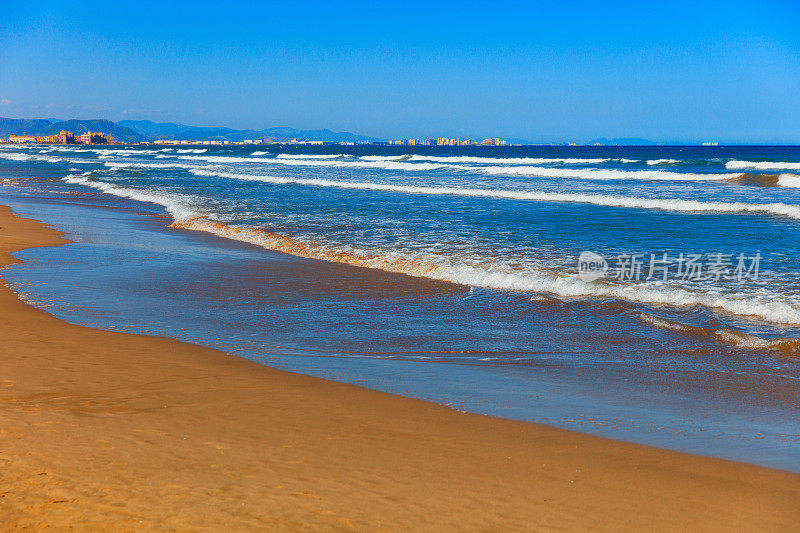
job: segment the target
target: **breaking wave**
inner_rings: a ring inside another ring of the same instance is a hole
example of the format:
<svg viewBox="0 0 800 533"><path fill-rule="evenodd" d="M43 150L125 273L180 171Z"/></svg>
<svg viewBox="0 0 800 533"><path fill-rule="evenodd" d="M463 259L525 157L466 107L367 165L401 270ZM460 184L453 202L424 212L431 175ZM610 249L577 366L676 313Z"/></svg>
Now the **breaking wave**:
<svg viewBox="0 0 800 533"><path fill-rule="evenodd" d="M528 157L520 158L501 158L469 156L434 156L407 154L398 156L364 156L359 159L366 161L430 161L444 163L473 163L480 164L482 163L499 165L504 164L512 165L521 164L555 164L555 163L580 165L581 164L599 164L614 160L610 158L532 158Z"/></svg>
<svg viewBox="0 0 800 533"><path fill-rule="evenodd" d="M277 158L267 159L248 157L204 156L180 156L181 159L198 160L219 163L273 163L298 166L351 168L369 168L404 171L427 171L443 169L497 175L596 180L705 181L717 181L733 178L734 174L696 174L649 170L630 171L610 169L577 169L531 166L502 166L498 165L484 166L475 166L457 165L440 161L444 159L451 160L456 159L464 163L463 158L453 158L411 157L365 156L356 161L340 159L341 155L331 156L325 155L315 159L287 154L281 154ZM534 160L530 158L517 158L517 161ZM471 158L475 159L494 160L498 158ZM425 162L431 158L436 162Z"/></svg>
<svg viewBox="0 0 800 533"><path fill-rule="evenodd" d="M767 187L781 187L796 188L800 187L800 175L786 173L782 174L760 174L744 173L735 177L732 181L742 185L747 185Z"/></svg>
<svg viewBox="0 0 800 533"><path fill-rule="evenodd" d="M71 174L62 178L63 182L91 187L115 196L128 198L133 200L161 205L176 220L182 220L198 216L197 211L190 207L190 198L172 193L167 194L151 191L146 191L118 186L110 183L91 179L85 175L77 175Z"/></svg>
<svg viewBox="0 0 800 533"><path fill-rule="evenodd" d="M719 181L734 178L734 174L701 174L683 173L654 170L634 170L630 171L610 169L572 169L530 166L510 167L495 166L473 167L468 170L494 175L522 176L556 178L572 178L594 180L638 180L661 181Z"/></svg>
<svg viewBox="0 0 800 533"><path fill-rule="evenodd" d="M800 162L768 162L740 161L734 160L726 163L726 168L735 170L742 169L752 169L771 170L769 169L778 170L800 170Z"/></svg>
<svg viewBox="0 0 800 533"><path fill-rule="evenodd" d="M197 165L175 162L166 163L144 162L104 162L103 165L111 169L161 169L174 168L193 169L198 168Z"/></svg>
<svg viewBox="0 0 800 533"><path fill-rule="evenodd" d="M315 154L280 154L276 156L279 159L336 159L343 158L348 156L344 154L321 154L323 155ZM265 151L260 153L266 153Z"/></svg>
<svg viewBox="0 0 800 533"><path fill-rule="evenodd" d="M656 159L652 160L647 160L645 164L653 166L658 165L672 165L677 164L681 162L680 160L672 159Z"/></svg>
<svg viewBox="0 0 800 533"><path fill-rule="evenodd" d="M780 174L778 177L778 186L784 187L795 188L800 188L800 176L793 174Z"/></svg>
<svg viewBox="0 0 800 533"><path fill-rule="evenodd" d="M11 160L24 162L29 161L42 161L55 163L58 162L67 161L67 160L59 157L40 154L30 154L7 152L0 151L0 158Z"/></svg>
<svg viewBox="0 0 800 533"><path fill-rule="evenodd" d="M747 296L742 294L726 295L690 291L685 289L634 285L620 285L600 282L586 283L576 275L528 268L521 270L501 262L477 258L468 260L423 253L406 253L395 251L388 253L345 250L320 243L309 242L251 227L235 227L202 218L175 220L174 227L207 232L296 256L348 264L354 266L377 269L469 286L542 293L571 298L613 298L630 302L680 307L691 306L702 306L742 316L753 316L777 323L800 324L800 308L772 298Z"/></svg>
<svg viewBox="0 0 800 533"><path fill-rule="evenodd" d="M665 319L642 311L638 316L642 321L659 328L671 330L706 339L711 339L738 347L753 350L765 350L783 356L797 357L800 353L800 339L790 338L764 338L727 328L706 328L688 325Z"/></svg>
<svg viewBox="0 0 800 533"><path fill-rule="evenodd" d="M644 284L622 284L601 280L585 283L577 274L509 264L495 258L475 257L454 257L424 252L416 252L346 249L307 239L295 238L251 227L234 227L215 220L213 214L203 213L201 208L194 207L196 199L176 194L133 189L91 179L85 175L69 175L61 179L68 183L92 187L108 194L163 206L174 219L174 227L203 231L293 255L388 271L471 286L541 293L570 298L611 298L631 302L679 307L700 306L742 316L756 317L775 323L800 324L800 309L794 301L787 301L778 295L723 294L715 292L690 291L684 288ZM406 187L334 182L336 186L366 187L394 190L398 187L405 192ZM275 183L297 183L299 180L250 176L242 179L269 180ZM303 180L315 185L331 186L329 180ZM471 195L503 192L499 191L465 191ZM464 194L463 189L456 192L444 194ZM750 337L741 337L750 343ZM205 171L196 170L201 176Z"/></svg>
<svg viewBox="0 0 800 533"><path fill-rule="evenodd" d="M331 167L350 168L368 168L405 171L426 171L446 168L448 165L431 163L414 163L383 161L340 161L329 158L321 159L314 159L280 158L268 159L248 157L202 156L181 156L180 159L199 160L217 163L270 163L297 166Z"/></svg>
<svg viewBox="0 0 800 533"><path fill-rule="evenodd" d="M393 192L408 194L441 195L494 198L526 201L559 202L589 204L600 206L684 212L711 213L759 213L786 217L800 220L800 206L781 203L758 204L754 203L686 200L678 199L653 199L616 195L514 190L465 188L400 185L366 182L356 182L309 178L294 178L243 174L194 168L189 171L197 176L212 176L251 181L257 181L279 185L291 184L322 187Z"/></svg>

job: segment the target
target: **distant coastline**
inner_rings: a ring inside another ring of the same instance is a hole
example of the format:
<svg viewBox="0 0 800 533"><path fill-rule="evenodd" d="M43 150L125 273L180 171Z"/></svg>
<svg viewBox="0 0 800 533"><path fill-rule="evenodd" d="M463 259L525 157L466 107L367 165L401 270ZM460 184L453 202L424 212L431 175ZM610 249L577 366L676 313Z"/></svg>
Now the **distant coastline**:
<svg viewBox="0 0 800 533"><path fill-rule="evenodd" d="M51 119L20 119L0 117L0 143L73 144L146 144L169 145L263 145L268 144L287 145L331 145L352 146L356 145L448 147L507 146L721 146L720 142L709 140L698 142L657 142L642 138L599 138L584 142L534 142L523 139L497 136L471 139L455 137L384 139L356 134L351 132L337 132L327 129L303 130L287 127L274 127L261 130L240 130L224 127L202 127L171 123L157 123L146 120L126 120L115 122L103 119L82 120L78 119L63 120Z"/></svg>
<svg viewBox="0 0 800 533"><path fill-rule="evenodd" d="M600 138L584 142L533 142L525 139L497 136L466 139L455 137L385 139L366 136L350 132L337 132L327 129L303 130L287 127L274 127L261 130L238 130L226 127L202 127L173 123L158 123L146 120L126 120L115 122L103 119L80 120L0 118L0 142L24 142L48 144L103 144L226 145L272 144L426 146L510 146L539 145L568 146L655 146L663 144L640 138ZM96 132L103 136L88 142L79 138L91 132ZM69 132L76 140L54 138Z"/></svg>

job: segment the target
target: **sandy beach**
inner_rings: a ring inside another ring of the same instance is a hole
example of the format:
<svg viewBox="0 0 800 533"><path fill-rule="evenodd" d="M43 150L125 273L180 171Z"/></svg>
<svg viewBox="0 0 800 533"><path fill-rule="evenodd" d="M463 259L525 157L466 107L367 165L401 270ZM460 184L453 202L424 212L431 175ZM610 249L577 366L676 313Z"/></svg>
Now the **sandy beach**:
<svg viewBox="0 0 800 533"><path fill-rule="evenodd" d="M525 531L535 530L762 531L800 531L800 475L609 440L539 425L458 412L442 406L270 368L217 351L165 339L94 330L66 323L21 302L4 284L0 294L0 469L0 525L1 529L156 530ZM64 243L58 233L35 221L17 217L0 206L0 266L12 263L14 250Z"/></svg>

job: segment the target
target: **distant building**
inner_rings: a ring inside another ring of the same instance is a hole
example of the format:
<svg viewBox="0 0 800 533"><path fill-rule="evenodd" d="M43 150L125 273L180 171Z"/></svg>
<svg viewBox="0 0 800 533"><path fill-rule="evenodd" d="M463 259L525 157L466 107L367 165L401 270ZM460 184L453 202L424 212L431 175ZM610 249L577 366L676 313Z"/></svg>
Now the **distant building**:
<svg viewBox="0 0 800 533"><path fill-rule="evenodd" d="M108 140L102 132L86 132L76 138L76 141L81 144L108 144Z"/></svg>
<svg viewBox="0 0 800 533"><path fill-rule="evenodd" d="M9 135L8 142L11 143L36 143L41 142L42 138L43 137L39 137L27 135L15 135L11 134L13 135Z"/></svg>
<svg viewBox="0 0 800 533"><path fill-rule="evenodd" d="M55 143L62 144L72 144L76 143L76 139L73 133L65 130L63 130L56 136L51 136L56 138Z"/></svg>

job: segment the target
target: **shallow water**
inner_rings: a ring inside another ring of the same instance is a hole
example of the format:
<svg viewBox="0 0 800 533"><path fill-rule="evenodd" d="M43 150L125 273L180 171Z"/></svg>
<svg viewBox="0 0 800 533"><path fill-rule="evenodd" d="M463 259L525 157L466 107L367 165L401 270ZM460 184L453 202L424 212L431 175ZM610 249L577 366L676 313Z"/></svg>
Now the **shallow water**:
<svg viewBox="0 0 800 533"><path fill-rule="evenodd" d="M1 148L0 172L9 179L0 194L19 211L67 230L76 244L19 253L26 262L2 273L24 297L72 322L176 337L213 346L275 366L438 401L462 409L549 424L637 442L799 471L800 449L795 314L798 310L796 193L792 188L740 184L736 161L771 159L776 167L800 159L798 149L752 149L727 155L702 149L585 149L564 154L564 149L507 149L474 153L421 153L400 157L393 148L348 148L349 156L333 154L253 154L263 148L218 148L199 153L134 149L55 150ZM602 280L586 283L577 274L577 254L588 249L612 258L621 253L761 253L761 273L755 280ZM644 201L701 202L700 210L662 209ZM255 244L217 238L208 231Z"/></svg>

